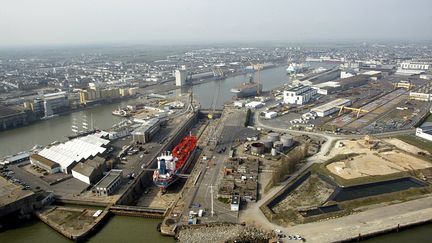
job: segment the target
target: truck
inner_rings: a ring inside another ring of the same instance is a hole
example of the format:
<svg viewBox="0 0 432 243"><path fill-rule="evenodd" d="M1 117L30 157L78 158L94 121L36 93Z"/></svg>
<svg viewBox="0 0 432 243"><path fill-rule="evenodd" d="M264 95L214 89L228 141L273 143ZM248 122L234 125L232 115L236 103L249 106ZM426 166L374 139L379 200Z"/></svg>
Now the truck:
<svg viewBox="0 0 432 243"><path fill-rule="evenodd" d="M202 217L203 216L205 211L203 210L205 209L200 209L198 212L198 217Z"/></svg>

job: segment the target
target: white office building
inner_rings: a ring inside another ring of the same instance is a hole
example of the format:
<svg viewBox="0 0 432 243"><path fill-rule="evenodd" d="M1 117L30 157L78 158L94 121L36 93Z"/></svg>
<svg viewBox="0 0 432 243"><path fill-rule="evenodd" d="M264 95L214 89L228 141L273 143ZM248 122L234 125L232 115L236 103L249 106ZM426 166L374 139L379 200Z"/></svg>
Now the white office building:
<svg viewBox="0 0 432 243"><path fill-rule="evenodd" d="M432 126L428 126L426 127L422 127L416 128L416 136L427 140L432 141Z"/></svg>
<svg viewBox="0 0 432 243"><path fill-rule="evenodd" d="M186 83L187 73L187 71L184 65L181 69L175 70L175 76L176 86L184 86Z"/></svg>
<svg viewBox="0 0 432 243"><path fill-rule="evenodd" d="M309 102L314 95L317 94L317 90L313 89L309 86L299 85L301 86L294 87L284 91L283 93L284 101L285 104L294 104L301 105Z"/></svg>

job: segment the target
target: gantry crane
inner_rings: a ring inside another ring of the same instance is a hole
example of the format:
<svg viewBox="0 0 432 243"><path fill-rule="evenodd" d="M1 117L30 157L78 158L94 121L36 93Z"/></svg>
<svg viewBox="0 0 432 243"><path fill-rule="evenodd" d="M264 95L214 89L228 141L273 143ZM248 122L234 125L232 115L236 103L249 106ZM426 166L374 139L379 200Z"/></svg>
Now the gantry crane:
<svg viewBox="0 0 432 243"><path fill-rule="evenodd" d="M263 68L263 65L261 64L255 64L251 63L252 66L254 70L257 70L258 80L257 79L258 86L259 88L261 84L260 70L264 69ZM262 89L258 88L257 92L258 96L260 95L261 91L261 90Z"/></svg>
<svg viewBox="0 0 432 243"><path fill-rule="evenodd" d="M357 113L356 117L358 118L361 112L366 112L364 113L370 112L366 110L361 108L355 108L343 106L337 106L335 107L340 109L339 114L340 115L342 114L343 110L347 110L356 111Z"/></svg>

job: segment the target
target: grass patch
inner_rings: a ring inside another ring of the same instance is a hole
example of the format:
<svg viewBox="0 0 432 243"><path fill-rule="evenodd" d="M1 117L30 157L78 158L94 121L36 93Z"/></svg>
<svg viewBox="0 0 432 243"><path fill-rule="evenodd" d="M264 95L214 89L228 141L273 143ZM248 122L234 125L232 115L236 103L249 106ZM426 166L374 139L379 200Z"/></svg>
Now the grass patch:
<svg viewBox="0 0 432 243"><path fill-rule="evenodd" d="M230 203L230 199L229 198L219 197L218 196L217 200L223 203L228 204Z"/></svg>
<svg viewBox="0 0 432 243"><path fill-rule="evenodd" d="M432 187L428 186L427 187L417 188L412 188L402 191L390 193L383 194L375 196L362 198L359 199L342 202L339 204L344 208L354 209L362 207L377 204L386 203L390 204L403 202L407 201L412 200L421 196L432 193Z"/></svg>

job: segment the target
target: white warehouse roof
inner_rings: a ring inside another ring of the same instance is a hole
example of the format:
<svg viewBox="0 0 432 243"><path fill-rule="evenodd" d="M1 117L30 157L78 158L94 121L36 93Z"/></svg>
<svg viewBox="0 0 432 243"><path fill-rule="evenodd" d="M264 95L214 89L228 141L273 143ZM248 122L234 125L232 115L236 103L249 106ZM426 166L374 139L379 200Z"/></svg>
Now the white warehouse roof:
<svg viewBox="0 0 432 243"><path fill-rule="evenodd" d="M100 138L96 135L91 135L76 138L65 143L56 145L45 149L38 153L39 155L59 164L63 169L74 163L90 157L96 156L97 154L105 152L106 148L102 147L102 146L107 144L111 141L104 139Z"/></svg>

